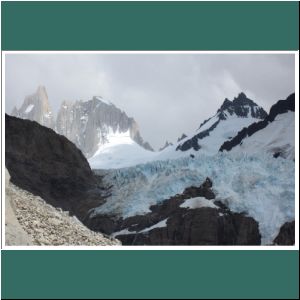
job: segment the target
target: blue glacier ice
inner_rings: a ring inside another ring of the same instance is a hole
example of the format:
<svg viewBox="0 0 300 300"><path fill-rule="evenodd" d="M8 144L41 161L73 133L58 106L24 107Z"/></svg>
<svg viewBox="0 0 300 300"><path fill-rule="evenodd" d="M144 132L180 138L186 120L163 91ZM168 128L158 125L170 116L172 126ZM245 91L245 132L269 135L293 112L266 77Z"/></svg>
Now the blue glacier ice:
<svg viewBox="0 0 300 300"><path fill-rule="evenodd" d="M151 205L156 204L178 193L182 193L185 188L194 185L199 186L209 176L212 180L216 198L227 204L233 212L244 212L258 221L262 239L262 244L270 244L278 233L280 228L284 223L295 219L295 165L294 161L281 158L276 159L266 154L255 155L219 153L213 156L209 156L198 154L195 158L187 157L172 160L156 161L138 165L133 167L111 170L107 171L104 181L109 185L113 183L112 195L104 205L95 209L91 216L101 213L118 214L124 218L138 214L144 214L148 212Z"/></svg>

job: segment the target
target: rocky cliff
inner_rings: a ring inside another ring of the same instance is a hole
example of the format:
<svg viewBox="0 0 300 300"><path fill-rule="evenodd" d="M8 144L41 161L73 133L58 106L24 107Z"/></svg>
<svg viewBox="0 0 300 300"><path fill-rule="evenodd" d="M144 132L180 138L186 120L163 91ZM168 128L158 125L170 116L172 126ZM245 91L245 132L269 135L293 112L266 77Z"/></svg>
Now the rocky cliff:
<svg viewBox="0 0 300 300"><path fill-rule="evenodd" d="M120 134L128 132L132 140L142 147L148 150L153 151L153 150L149 144L143 141L136 121L132 118L128 117L126 113L118 108L116 106L100 97L94 97L88 101L77 101L73 103L69 102L63 102L57 116L56 125L56 132L65 136L77 146L84 154L88 158L92 156L102 146L110 142L111 137Z"/></svg>
<svg viewBox="0 0 300 300"><path fill-rule="evenodd" d="M128 133L133 141L146 150L153 151L149 143L144 141L140 133L138 124L133 118L128 117L126 113L115 106L115 105L99 96L93 98L87 101L63 101L56 117L53 114L50 106L45 86L39 86L36 92L32 95L26 97L20 109L14 108L11 115L20 118L35 121L42 125L53 129L58 133L65 136L79 148L87 158L92 157L99 148L106 144L110 143L111 137L120 134Z"/></svg>
<svg viewBox="0 0 300 300"><path fill-rule="evenodd" d="M54 128L55 122L51 107L49 103L48 96L46 90L44 86L39 86L35 93L26 97L21 107L18 110L15 106L12 112L12 116L18 117L23 119L27 119L35 121L42 125L50 128Z"/></svg>
<svg viewBox="0 0 300 300"><path fill-rule="evenodd" d="M102 203L103 199L99 197L97 181L86 159L80 150L64 136L56 134L52 129L42 126L35 122L28 120L24 120L6 115L5 118L5 164L11 176L11 181L17 186L43 198L49 203L75 214L78 218L83 219L89 209Z"/></svg>

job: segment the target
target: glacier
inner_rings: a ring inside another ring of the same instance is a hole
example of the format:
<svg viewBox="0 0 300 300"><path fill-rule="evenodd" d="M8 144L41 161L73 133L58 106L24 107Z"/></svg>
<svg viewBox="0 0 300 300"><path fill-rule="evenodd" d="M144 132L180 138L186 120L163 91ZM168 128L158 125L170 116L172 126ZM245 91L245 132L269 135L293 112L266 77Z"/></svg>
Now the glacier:
<svg viewBox="0 0 300 300"><path fill-rule="evenodd" d="M182 192L185 188L193 185L198 186L209 176L213 182L213 189L216 195L216 200L220 200L234 212L243 212L252 217L258 222L262 238L262 244L266 245L271 244L278 233L281 226L286 222L294 220L295 216L295 164L292 160L280 158L276 159L267 154L251 155L243 153L219 153L215 155L207 155L199 153L193 158L189 156L171 160L155 161L126 168L106 170L94 170L96 174L105 175L103 181L107 186L112 185L111 195L103 205L92 210L90 216L101 214L119 215L124 218L149 212L149 207Z"/></svg>

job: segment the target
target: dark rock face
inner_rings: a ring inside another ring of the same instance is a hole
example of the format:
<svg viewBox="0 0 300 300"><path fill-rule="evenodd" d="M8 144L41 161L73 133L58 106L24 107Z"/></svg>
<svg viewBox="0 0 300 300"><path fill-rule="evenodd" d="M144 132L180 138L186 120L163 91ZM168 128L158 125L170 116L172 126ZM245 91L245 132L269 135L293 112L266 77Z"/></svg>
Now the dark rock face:
<svg viewBox="0 0 300 300"><path fill-rule="evenodd" d="M230 115L234 114L240 117L247 117L250 111L250 113L251 117L260 119L264 119L267 115L267 114L262 107L258 107L256 103L252 100L248 98L247 97L244 93L240 93L237 98L236 96L233 101L231 101L226 98L218 111L219 112L221 113L225 111L229 112ZM224 114L222 116L224 119Z"/></svg>
<svg viewBox="0 0 300 300"><path fill-rule="evenodd" d="M219 124L220 120L217 120L212 126L206 130L202 131L190 139L186 141L182 144L177 146L176 150L186 151L192 148L196 151L197 151L202 148L201 147L198 143L198 140L200 140L210 135L210 132L214 130L217 126Z"/></svg>
<svg viewBox="0 0 300 300"><path fill-rule="evenodd" d="M185 189L182 194L178 194L158 204L150 207L151 212L147 214L134 216L126 219L116 219L112 222L113 218L108 216L96 216L90 220L90 226L97 230L110 234L124 230L133 232L128 234L116 234L116 236L125 245L260 245L261 239L257 222L253 219L243 214L233 213L222 202L214 201L217 208L205 207L191 209L180 207L187 199L197 197L204 197L212 202L215 197L212 187L212 181L208 178L198 187L192 186ZM166 226L149 229L156 224L167 219Z"/></svg>
<svg viewBox="0 0 300 300"><path fill-rule="evenodd" d="M196 151L201 150L201 145L199 145L199 141L211 135L214 130L217 126L222 126L222 122L228 118L228 115L234 115L240 118L246 118L250 117L259 119L263 119L268 115L263 108L259 106L253 101L247 97L244 93L240 93L232 102L226 98L221 106L218 110L216 115L206 120L201 124L199 128L200 132L176 147L176 151L180 150L185 151L192 149ZM214 118L216 121L207 129L201 131L202 126Z"/></svg>
<svg viewBox="0 0 300 300"><path fill-rule="evenodd" d="M124 245L260 245L260 236L257 223L251 218L238 214L234 214L222 217L220 217L218 210L211 208L201 208L199 209L185 209L177 210L167 221L167 227L157 228L153 229L146 233L142 233L122 235L116 237L121 240Z"/></svg>
<svg viewBox="0 0 300 300"><path fill-rule="evenodd" d="M95 176L92 172L87 161L79 149L77 149L73 143L63 136L57 134L51 129L40 125L36 122L17 118L5 115L5 164L11 176L11 181L16 185L36 195L39 195L49 203L55 206L69 211L77 216L81 220L85 217L89 209L99 206L104 200L99 196L100 190Z"/></svg>
<svg viewBox="0 0 300 300"><path fill-rule="evenodd" d="M276 104L271 107L270 112L263 121L253 123L248 127L243 128L241 131L239 131L237 135L230 140L223 143L223 145L221 146L219 151L225 151L223 150L229 151L234 147L242 143L243 139L252 135L258 131L264 129L271 122L273 122L277 115L285 113L289 111L295 111L295 94L293 93L285 100L279 100ZM276 157L280 156L281 155L277 155Z"/></svg>
<svg viewBox="0 0 300 300"><path fill-rule="evenodd" d="M274 240L274 244L279 245L295 245L295 221L291 221L293 222L287 222L281 226L280 231L276 238Z"/></svg>

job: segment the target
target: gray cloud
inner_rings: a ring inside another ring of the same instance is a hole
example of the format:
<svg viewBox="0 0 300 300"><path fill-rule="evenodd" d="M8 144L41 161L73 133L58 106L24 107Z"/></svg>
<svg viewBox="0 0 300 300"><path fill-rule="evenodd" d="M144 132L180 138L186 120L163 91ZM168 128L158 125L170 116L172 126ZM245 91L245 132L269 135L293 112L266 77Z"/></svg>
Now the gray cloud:
<svg viewBox="0 0 300 300"><path fill-rule="evenodd" d="M285 98L295 90L295 59L293 54L161 54L46 54L6 54L5 63L5 112L10 113L15 104L18 108L22 103L25 96L33 93L39 85L45 85L52 108L56 112L63 100L89 99L94 95L101 95L114 103L130 116L134 117L139 124L144 139L149 141L156 148L162 145L166 140L175 141L182 132L189 133L194 131L203 120L213 115L222 103L226 97L231 99L242 91L268 111L271 105L280 99Z"/></svg>

